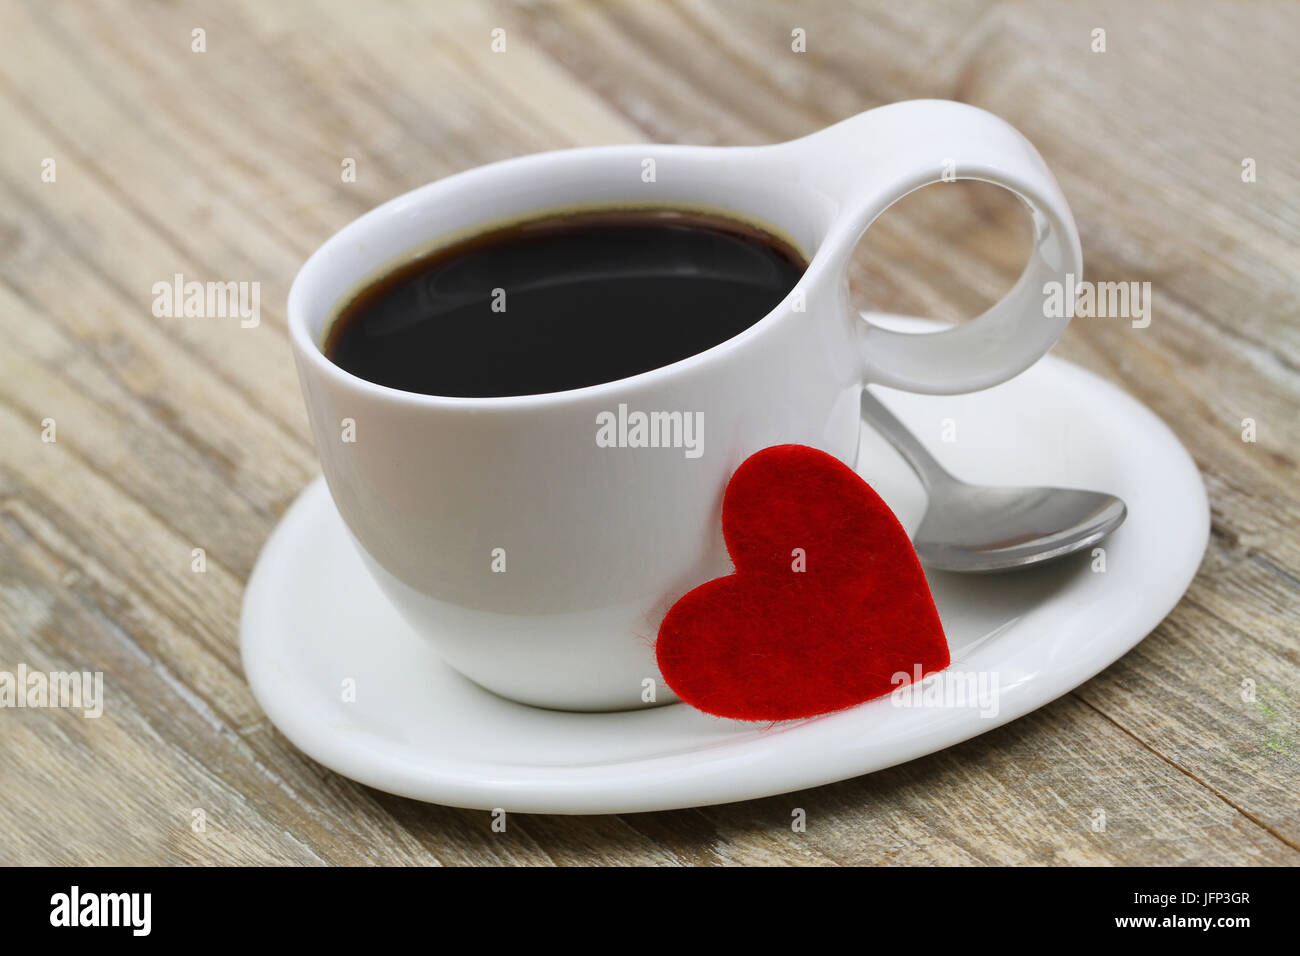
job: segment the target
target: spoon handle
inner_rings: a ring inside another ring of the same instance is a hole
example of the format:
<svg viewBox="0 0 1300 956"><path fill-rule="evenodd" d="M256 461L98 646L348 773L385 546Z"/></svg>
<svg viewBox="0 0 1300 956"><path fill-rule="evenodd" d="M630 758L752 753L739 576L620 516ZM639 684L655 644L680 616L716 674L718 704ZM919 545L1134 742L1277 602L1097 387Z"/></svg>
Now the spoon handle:
<svg viewBox="0 0 1300 956"><path fill-rule="evenodd" d="M915 436L869 389L864 387L861 394L861 414L902 455L921 481L927 492L940 485L957 482L938 462Z"/></svg>

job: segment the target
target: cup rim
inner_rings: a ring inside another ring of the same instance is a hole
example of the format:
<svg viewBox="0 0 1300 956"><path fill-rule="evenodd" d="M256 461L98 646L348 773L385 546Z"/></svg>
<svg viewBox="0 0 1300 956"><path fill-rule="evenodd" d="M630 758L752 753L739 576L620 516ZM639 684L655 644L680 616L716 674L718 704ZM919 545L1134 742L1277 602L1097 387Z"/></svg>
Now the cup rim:
<svg viewBox="0 0 1300 956"><path fill-rule="evenodd" d="M833 257L827 239L834 227L817 229L810 256L800 243L790 241L808 261L803 273L786 295L767 313L740 332L704 350L671 363L611 381L558 391L501 396L447 396L413 392L376 383L351 373L330 360L310 333L303 296L335 246L356 240L360 235L382 229L393 216L407 212L412 205L436 202L437 192L460 185L470 187L472 178L510 166L523 165L538 159L582 159L644 154L645 150L709 153L759 153L776 147L703 147L648 145L584 147L533 154L479 166L423 185L388 200L352 220L328 237L305 261L296 273L287 297L286 319L292 347L315 371L373 398L433 409L492 410L539 409L599 399L712 367L737 349L746 348L794 311L789 305L795 296L820 282ZM631 198L591 204L592 212L602 209L669 208L697 210L747 222L780 236L787 232L742 209L667 200L651 202ZM517 222L548 214L546 207L520 211ZM497 222L491 221L455 233L469 236L494 226ZM433 247L441 237L431 236L426 243ZM575 203L557 209L589 208ZM373 270L377 276L391 266ZM418 243L410 251L424 247Z"/></svg>

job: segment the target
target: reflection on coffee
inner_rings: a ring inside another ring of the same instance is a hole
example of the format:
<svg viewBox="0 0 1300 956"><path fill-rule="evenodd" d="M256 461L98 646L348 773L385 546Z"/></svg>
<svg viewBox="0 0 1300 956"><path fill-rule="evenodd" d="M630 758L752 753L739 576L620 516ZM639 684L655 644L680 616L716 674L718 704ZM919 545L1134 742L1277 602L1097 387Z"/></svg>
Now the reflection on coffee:
<svg viewBox="0 0 1300 956"><path fill-rule="evenodd" d="M375 383L417 393L470 397L522 395L562 391L616 380L674 363L729 339L763 318L793 289L807 265L792 246L754 226L704 214L655 210L566 213L521 223L475 236L403 265L368 286L341 308L326 337L325 354L344 370Z"/></svg>

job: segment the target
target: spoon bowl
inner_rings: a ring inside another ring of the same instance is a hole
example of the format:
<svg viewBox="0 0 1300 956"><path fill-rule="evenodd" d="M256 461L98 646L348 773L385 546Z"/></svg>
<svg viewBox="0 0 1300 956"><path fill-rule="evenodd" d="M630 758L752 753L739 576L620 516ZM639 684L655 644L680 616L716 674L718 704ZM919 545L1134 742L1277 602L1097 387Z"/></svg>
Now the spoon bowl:
<svg viewBox="0 0 1300 956"><path fill-rule="evenodd" d="M961 573L1006 571L1048 561L1088 548L1117 528L1126 519L1126 506L1119 497L1099 492L1064 488L983 486L962 482L947 472L918 440L868 389L862 390L862 415L897 449L919 477L927 493L927 509L912 541L923 566Z"/></svg>
<svg viewBox="0 0 1300 956"><path fill-rule="evenodd" d="M1049 487L1022 488L977 486L952 480L941 495L931 494L929 505L913 542L922 563L931 568L960 572L987 572L1008 570L1057 558L1090 547L1120 525L1126 517L1126 505L1117 497L1099 492Z"/></svg>

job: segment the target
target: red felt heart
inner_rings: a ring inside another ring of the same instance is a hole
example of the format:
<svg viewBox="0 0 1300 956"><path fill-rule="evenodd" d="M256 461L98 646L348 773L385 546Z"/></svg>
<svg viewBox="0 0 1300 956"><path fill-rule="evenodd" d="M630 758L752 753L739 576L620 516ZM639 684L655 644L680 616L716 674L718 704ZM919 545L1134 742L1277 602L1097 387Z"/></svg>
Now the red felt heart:
<svg viewBox="0 0 1300 956"><path fill-rule="evenodd" d="M887 505L855 472L830 455L807 446L783 445L762 449L742 463L729 482L723 502L722 529L736 572L696 587L674 603L660 626L656 648L658 664L666 683L682 700L708 713L737 719L772 721L807 717L842 709L882 695L911 680L918 665L922 676L949 666L949 650L935 605L909 538Z"/></svg>

